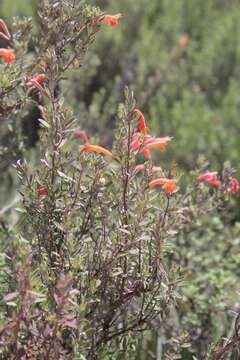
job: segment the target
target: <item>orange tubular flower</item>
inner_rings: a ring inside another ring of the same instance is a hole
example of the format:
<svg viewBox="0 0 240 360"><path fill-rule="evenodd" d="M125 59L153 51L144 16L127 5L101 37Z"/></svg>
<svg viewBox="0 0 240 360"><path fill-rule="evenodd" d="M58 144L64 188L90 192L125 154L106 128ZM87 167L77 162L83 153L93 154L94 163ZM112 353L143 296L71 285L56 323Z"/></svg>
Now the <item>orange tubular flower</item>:
<svg viewBox="0 0 240 360"><path fill-rule="evenodd" d="M45 92L41 84L46 78L46 75L44 74L39 74L35 76L26 83L26 85L30 87L30 90L34 89L32 88L37 88L43 96L45 93Z"/></svg>
<svg viewBox="0 0 240 360"><path fill-rule="evenodd" d="M80 152L83 153L83 152L90 153L98 153L107 156L111 158L113 158L113 154L108 150L102 147L97 145L85 144L84 146L80 146Z"/></svg>
<svg viewBox="0 0 240 360"><path fill-rule="evenodd" d="M149 131L149 129L146 125L145 119L143 114L142 113L139 109L134 109L134 114L138 120L139 121L138 128L139 126L139 131L143 133L145 133Z"/></svg>
<svg viewBox="0 0 240 360"><path fill-rule="evenodd" d="M118 26L118 23L119 19L124 15L121 13L119 13L115 15L103 15L100 19L99 21L106 24L106 25L110 26L114 28Z"/></svg>
<svg viewBox="0 0 240 360"><path fill-rule="evenodd" d="M144 142L144 146L141 152L144 153L144 151L158 148L159 149L162 151L164 151L165 150L168 143L168 142L172 140L172 137L170 137L166 136L168 137L158 138L150 137L146 138Z"/></svg>
<svg viewBox="0 0 240 360"><path fill-rule="evenodd" d="M135 134L133 140L130 145L132 151L136 153L135 154L139 153L139 150L140 152L140 154L144 156L145 158L150 159L151 159L151 155L150 151L146 148L143 148L141 151L140 150L143 144L144 143L144 139L138 134Z"/></svg>
<svg viewBox="0 0 240 360"><path fill-rule="evenodd" d="M11 35L6 24L3 19L0 19L0 27L3 31L4 32L0 32L0 36L5 39L8 40L9 40L11 39Z"/></svg>
<svg viewBox="0 0 240 360"><path fill-rule="evenodd" d="M27 84L31 85L31 83L36 82L39 84L40 84L46 79L46 75L44 74L39 74L35 76L31 79L29 81Z"/></svg>
<svg viewBox="0 0 240 360"><path fill-rule="evenodd" d="M148 184L149 188L153 188L157 186L162 186L166 194L167 193L171 193L175 191L177 186L176 184L176 180L174 179L160 178L158 178L153 180Z"/></svg>
<svg viewBox="0 0 240 360"><path fill-rule="evenodd" d="M14 49L10 49L0 48L0 57L3 57L4 61L9 64L13 62L15 59Z"/></svg>

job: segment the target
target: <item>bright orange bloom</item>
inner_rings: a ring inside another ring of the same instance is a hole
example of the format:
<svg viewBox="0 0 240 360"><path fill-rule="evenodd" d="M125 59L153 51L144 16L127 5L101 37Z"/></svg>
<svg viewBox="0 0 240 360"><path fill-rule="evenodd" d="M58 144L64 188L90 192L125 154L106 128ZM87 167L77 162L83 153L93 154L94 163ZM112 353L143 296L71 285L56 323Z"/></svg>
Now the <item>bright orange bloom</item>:
<svg viewBox="0 0 240 360"><path fill-rule="evenodd" d="M150 159L151 158L151 154L149 150L147 148L143 148L141 151L140 150L141 148L144 143L144 138L140 137L142 136L138 134L135 134L133 140L130 145L132 151L133 151L137 154L140 151L141 154L142 155L146 158Z"/></svg>
<svg viewBox="0 0 240 360"><path fill-rule="evenodd" d="M189 39L187 35L182 35L181 37L180 35L179 42L179 46L183 48L187 46L189 41Z"/></svg>
<svg viewBox="0 0 240 360"><path fill-rule="evenodd" d="M37 195L39 196L43 196L48 194L48 189L46 187L42 187L37 190Z"/></svg>
<svg viewBox="0 0 240 360"><path fill-rule="evenodd" d="M39 74L35 76L28 82L33 82L33 81L38 83L40 84L46 79L46 75L44 74Z"/></svg>
<svg viewBox="0 0 240 360"><path fill-rule="evenodd" d="M162 151L164 151L168 143L168 142L172 140L172 137L166 137L158 138L147 135L143 139L139 133L134 135L133 140L131 143L131 150L137 153L139 152L140 154L149 159L151 158L151 154L150 150L158 148Z"/></svg>
<svg viewBox="0 0 240 360"><path fill-rule="evenodd" d="M166 193L171 193L175 191L177 186L176 184L176 180L174 179L160 178L158 178L153 180L148 184L149 188L154 188L156 186L162 186L163 188Z"/></svg>
<svg viewBox="0 0 240 360"><path fill-rule="evenodd" d="M0 19L0 27L3 31L4 32L0 32L0 36L7 40L10 40L11 39L11 35L6 24L3 19Z"/></svg>
<svg viewBox="0 0 240 360"><path fill-rule="evenodd" d="M13 62L15 59L14 49L10 49L0 48L0 57L3 57L5 62L9 64Z"/></svg>
<svg viewBox="0 0 240 360"><path fill-rule="evenodd" d="M80 138L83 142L84 144L88 144L89 142L88 136L87 135L85 131L81 130L77 130L76 132L75 130L74 136L76 139Z"/></svg>
<svg viewBox="0 0 240 360"><path fill-rule="evenodd" d="M119 19L124 15L121 13L119 13L115 15L103 15L100 19L99 21L105 23L105 24L114 28L115 27L117 27Z"/></svg>
<svg viewBox="0 0 240 360"><path fill-rule="evenodd" d="M80 146L80 152L83 153L83 152L90 153L97 153L105 155L112 158L113 156L113 154L108 150L102 147L97 145L86 144L82 146Z"/></svg>
<svg viewBox="0 0 240 360"><path fill-rule="evenodd" d="M170 137L166 136L168 137L157 138L153 137L149 137L145 139L144 144L144 146L141 152L142 153L143 153L147 150L155 149L157 148L163 151L165 150L168 143L168 142L172 140L172 137Z"/></svg>
<svg viewBox="0 0 240 360"><path fill-rule="evenodd" d="M149 131L149 129L146 125L145 119L143 114L142 113L139 109L134 109L134 114L138 120L139 121L138 125L139 129L140 132L145 133Z"/></svg>

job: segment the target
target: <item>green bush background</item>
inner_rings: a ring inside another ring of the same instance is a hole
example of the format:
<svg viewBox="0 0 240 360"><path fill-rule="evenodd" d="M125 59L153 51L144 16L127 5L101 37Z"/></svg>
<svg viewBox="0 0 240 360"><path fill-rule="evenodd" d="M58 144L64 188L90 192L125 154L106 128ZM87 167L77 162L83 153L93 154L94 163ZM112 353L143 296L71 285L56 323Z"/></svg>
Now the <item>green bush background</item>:
<svg viewBox="0 0 240 360"><path fill-rule="evenodd" d="M123 88L127 83L135 92L138 105L145 114L147 122L156 135L175 137L167 152L159 157L159 165L166 160L176 161L185 176L195 167L201 155L208 159L213 170L221 170L225 161L229 160L234 168L239 169L240 143L239 138L240 120L240 5L238 0L144 0L90 1L111 13L122 11L124 15L118 29L105 28L98 36L98 40L87 55L81 72L72 72L69 77L62 85L62 91L79 119L79 124L93 136L98 136L103 145L111 145L115 122L115 115L118 103L122 98ZM177 261L186 269L186 281L180 293L182 298L176 306L173 329L177 335L189 330L193 353L200 359L211 343L229 332L233 318L228 312L236 306L240 272L239 268L240 258L239 248L240 242L240 217L238 209L239 197L237 197L226 211L210 217L206 216L197 223L190 226L189 232L181 234L172 245L175 249ZM36 16L36 0L16 0L11 2L3 0L0 3L0 15L11 25L11 17L15 15ZM160 334L158 330L144 337L143 345L139 348L136 359L149 359L149 351L155 354ZM187 35L190 41L185 48L181 48L178 43L180 35ZM183 354L183 359L192 359L191 350ZM6 197L0 207L6 205ZM3 188L3 180L1 180L1 192Z"/></svg>

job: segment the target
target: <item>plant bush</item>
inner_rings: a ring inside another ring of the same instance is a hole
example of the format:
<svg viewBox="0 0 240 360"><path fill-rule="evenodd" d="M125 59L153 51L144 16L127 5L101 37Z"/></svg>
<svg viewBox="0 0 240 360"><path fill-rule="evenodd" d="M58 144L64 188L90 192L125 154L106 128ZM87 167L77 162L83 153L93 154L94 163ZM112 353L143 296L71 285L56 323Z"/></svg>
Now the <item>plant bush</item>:
<svg viewBox="0 0 240 360"><path fill-rule="evenodd" d="M2 149L3 160L9 165L9 154L16 159L15 165L21 184L20 194L22 199L21 214L16 228L3 221L1 232L3 276L1 280L2 314L1 344L3 357L11 357L17 350L19 357L66 358L116 358L135 357L139 332L154 327L156 319L160 319L158 326L167 337L176 340L164 346L165 358L193 353L207 355L206 343L218 340L210 337L204 342L204 334L200 334L201 341L194 335L190 345L182 331L196 325L197 332L206 325L198 324L226 299L216 295L216 285L222 292L234 283L232 276L227 282L226 274L237 269L237 256L229 269L228 260L221 278L214 266L202 286L209 263L198 256L198 249L205 249L201 239L201 230L194 225L200 215L218 206L228 195L232 182L232 170L227 166L222 175L223 185L209 190L207 186L196 181L191 186L173 163L164 169L155 169L154 164L158 158L157 153L140 169L137 159L149 139L141 126L140 136L136 134L140 123L145 120L136 111L136 102L131 92L125 89L125 100L119 107L115 117L116 104L122 97L123 84L131 81L123 76L117 80L116 92L102 89L91 104L88 97L94 93L93 89L79 90L84 99L81 110L82 124L88 113L91 120L103 118L94 128L106 127L98 102L104 94L107 118L117 118L117 128L112 152L89 141L78 128L79 122L66 102L74 105L69 96L70 91L66 85L83 65L84 56L90 75L92 62L98 59L85 54L102 25L103 15L98 8L82 5L73 8L70 2L57 2L49 6L42 6L38 34L31 36L31 24L29 20L17 20L10 44L15 50L16 62L2 65L2 124L8 144ZM184 306L189 307L193 296L197 310L190 308L187 314L180 310L178 314L182 325L179 330L173 320L164 323L178 297L178 285L183 279L179 264L200 273L183 292ZM33 159L25 148L21 120L33 108L40 112L40 136L39 147ZM212 248L213 255L219 261L219 253L236 255L231 241L218 249ZM167 66L168 72L182 56L182 48L176 48ZM187 91L185 104L176 109L176 116L180 115L182 107L194 117ZM196 245L188 252L189 234L194 230L196 235ZM162 149L170 139L155 138L155 145ZM210 308L206 309L207 292L212 290L214 294ZM150 190L156 177L161 190ZM190 150L186 154L186 165L192 160ZM181 251L179 257L174 249L174 240ZM213 357L225 346L213 349ZM148 104L142 93L139 103ZM233 335L230 351L237 340ZM79 137L85 141L79 150ZM205 233L204 242L213 235ZM147 89L151 93L153 88L149 82ZM201 164L201 171L206 170L206 164ZM182 190L175 191L176 182ZM102 142L109 144L108 135ZM30 45L34 51L27 54ZM98 50L101 40L95 43ZM192 250L194 261L190 260ZM61 96L66 92L66 100ZM137 85L143 88L144 82ZM199 93L200 104L203 98ZM204 295L198 298L199 291Z"/></svg>

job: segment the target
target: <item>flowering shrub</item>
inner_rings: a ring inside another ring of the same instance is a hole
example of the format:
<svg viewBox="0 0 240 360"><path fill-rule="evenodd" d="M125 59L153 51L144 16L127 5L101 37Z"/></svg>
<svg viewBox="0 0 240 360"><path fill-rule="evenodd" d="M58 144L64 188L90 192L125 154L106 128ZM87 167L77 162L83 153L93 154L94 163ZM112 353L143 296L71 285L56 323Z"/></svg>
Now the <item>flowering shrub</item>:
<svg viewBox="0 0 240 360"><path fill-rule="evenodd" d="M2 91L1 105L3 122L14 123L16 114L21 117L27 107L34 106L39 110L41 131L39 143L39 158L33 164L22 147L21 156L14 165L18 175L22 204L20 209L19 230L17 237L5 223L0 238L6 246L1 260L6 274L1 279L2 306L0 336L2 357L10 358L17 353L19 358L68 359L110 359L129 356L134 352L139 333L153 327L155 319L160 319L162 328L166 327L168 313L178 297L178 285L183 279L182 272L171 258L173 252L171 241L201 215L223 204L227 197L238 191L238 184L230 168L217 178L217 173L202 171L186 189L181 184L181 176L174 163L164 170L156 162L155 151L165 151L173 139L169 135L159 138L149 134L150 129L131 91L126 87L123 101L117 111L117 126L114 143L111 150L94 143L82 129L77 128L76 117L63 99L64 82L69 70L76 70L82 66L84 56L99 31L106 25L115 28L123 14L111 15L105 14L98 8L69 1L57 1L47 6L42 4L40 14L41 31L38 36L31 36L31 21L20 23L18 30L13 36L3 27L4 33L11 42L12 50L4 47L3 55L6 84ZM179 352L186 347L185 338L176 349L167 349L166 356L171 359L171 351ZM27 59L26 50L29 41L35 52Z"/></svg>

